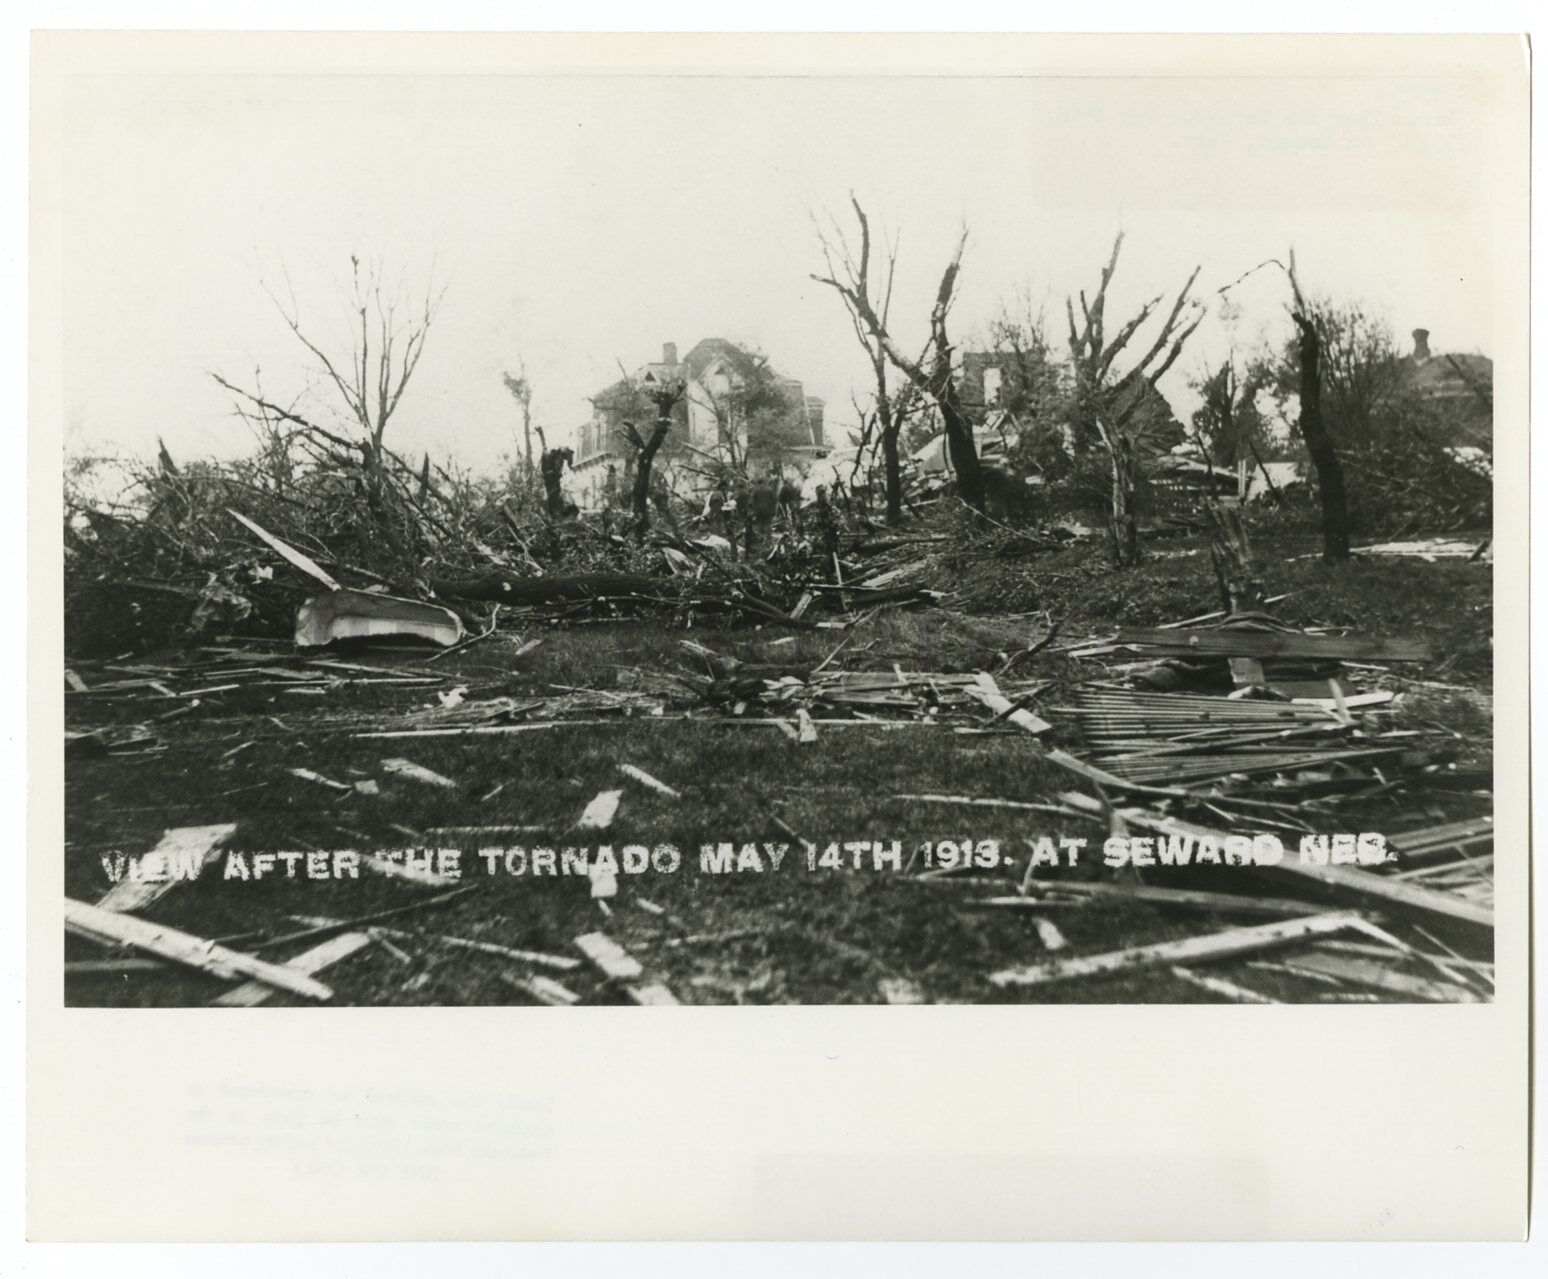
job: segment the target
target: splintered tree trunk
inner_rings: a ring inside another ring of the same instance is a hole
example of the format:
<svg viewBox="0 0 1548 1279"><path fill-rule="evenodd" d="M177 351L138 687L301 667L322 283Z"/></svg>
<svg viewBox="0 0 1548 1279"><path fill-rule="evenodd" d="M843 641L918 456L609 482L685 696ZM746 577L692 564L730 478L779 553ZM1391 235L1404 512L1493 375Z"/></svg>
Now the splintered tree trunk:
<svg viewBox="0 0 1548 1279"><path fill-rule="evenodd" d="M966 505L981 514L986 508L986 491L983 473L973 436L972 427L963 410L955 381L947 366L943 374L938 372L932 393L941 411L944 424L948 454L957 478L958 494Z"/></svg>
<svg viewBox="0 0 1548 1279"><path fill-rule="evenodd" d="M1233 614L1260 610L1263 602L1263 590L1260 571L1251 551L1240 509L1228 509L1211 500L1206 507L1210 522L1211 554L1226 609ZM1238 686L1261 686L1267 682L1261 661L1248 655L1228 658L1233 681Z"/></svg>
<svg viewBox="0 0 1548 1279"><path fill-rule="evenodd" d="M562 450L553 449L545 451L541 459L540 468L545 490L545 509L550 519L558 519L563 515L565 506L562 485L562 472L564 461Z"/></svg>
<svg viewBox="0 0 1548 1279"><path fill-rule="evenodd" d="M1111 553L1115 567L1133 566L1139 562L1140 554L1135 497L1136 484L1134 459L1129 441L1117 432L1106 427L1099 419L1098 426L1103 444L1109 455L1112 481L1109 526Z"/></svg>
<svg viewBox="0 0 1548 1279"><path fill-rule="evenodd" d="M1252 554L1240 509L1226 508L1216 502L1209 502L1206 509L1210 520L1211 552L1225 608L1232 613L1261 610L1263 601L1263 589L1260 569Z"/></svg>
<svg viewBox="0 0 1548 1279"><path fill-rule="evenodd" d="M1321 407L1320 364L1321 355L1320 342L1314 326L1305 316L1298 313L1292 316L1299 331L1299 395L1300 399L1299 430L1317 474L1322 519L1325 562L1347 561L1350 551L1349 517L1344 475L1341 460L1324 423Z"/></svg>
<svg viewBox="0 0 1548 1279"><path fill-rule="evenodd" d="M658 419L651 435L638 451L631 497L637 535L642 536L650 527L650 486L654 458L662 445L670 428L671 422L669 415L664 412Z"/></svg>
<svg viewBox="0 0 1548 1279"><path fill-rule="evenodd" d="M895 424L883 427L882 444L886 491L886 521L890 527L901 524L903 516L902 484L898 428Z"/></svg>
<svg viewBox="0 0 1548 1279"><path fill-rule="evenodd" d="M1133 566L1139 562L1140 552L1135 505L1134 485L1131 470L1120 453L1114 453L1112 460L1113 480L1112 497L1111 534L1115 564L1120 567Z"/></svg>

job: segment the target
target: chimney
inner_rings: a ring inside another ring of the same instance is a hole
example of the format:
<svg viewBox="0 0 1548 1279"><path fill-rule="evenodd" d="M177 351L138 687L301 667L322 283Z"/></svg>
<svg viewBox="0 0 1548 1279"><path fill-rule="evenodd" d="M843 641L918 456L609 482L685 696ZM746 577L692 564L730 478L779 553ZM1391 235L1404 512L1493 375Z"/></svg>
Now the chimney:
<svg viewBox="0 0 1548 1279"><path fill-rule="evenodd" d="M662 363L669 365L676 365L678 361L677 347L675 343L671 342L666 342L663 346L663 352Z"/></svg>
<svg viewBox="0 0 1548 1279"><path fill-rule="evenodd" d="M1414 344L1413 357L1416 361L1428 360L1431 354L1428 343L1429 331L1423 328L1417 328L1411 332Z"/></svg>

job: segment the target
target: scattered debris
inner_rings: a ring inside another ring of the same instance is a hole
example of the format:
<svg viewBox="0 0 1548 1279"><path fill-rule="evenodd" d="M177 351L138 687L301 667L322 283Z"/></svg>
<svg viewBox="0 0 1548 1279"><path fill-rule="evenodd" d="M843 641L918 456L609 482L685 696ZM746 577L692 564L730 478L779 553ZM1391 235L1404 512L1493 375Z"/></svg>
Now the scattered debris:
<svg viewBox="0 0 1548 1279"><path fill-rule="evenodd" d="M390 758L382 761L382 766L385 771L424 784L453 790L457 789L457 783L442 775L408 760L400 758Z"/></svg>

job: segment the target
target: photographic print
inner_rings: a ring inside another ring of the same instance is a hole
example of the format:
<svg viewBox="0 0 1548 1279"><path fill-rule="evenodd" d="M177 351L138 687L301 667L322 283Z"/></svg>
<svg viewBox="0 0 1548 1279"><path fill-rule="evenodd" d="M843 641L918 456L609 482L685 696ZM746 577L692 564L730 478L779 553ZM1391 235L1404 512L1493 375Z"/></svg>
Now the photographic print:
<svg viewBox="0 0 1548 1279"><path fill-rule="evenodd" d="M1325 76L1276 73L1271 40L1232 75L1170 70L1163 43L1125 74L581 71L552 74L86 69L58 77L64 760L62 1004L115 1009L1013 1004L1484 1005L1495 999L1495 451L1519 465L1527 422L1496 414L1496 362L1524 364L1525 332L1504 324L1497 179L1527 157L1498 127L1505 76L1346 59Z"/></svg>

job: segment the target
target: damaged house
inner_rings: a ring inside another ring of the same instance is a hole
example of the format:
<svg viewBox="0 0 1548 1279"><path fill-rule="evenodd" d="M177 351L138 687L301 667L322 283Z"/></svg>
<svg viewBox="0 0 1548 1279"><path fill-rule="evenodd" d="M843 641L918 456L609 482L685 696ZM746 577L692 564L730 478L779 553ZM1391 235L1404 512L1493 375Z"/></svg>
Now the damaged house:
<svg viewBox="0 0 1548 1279"><path fill-rule="evenodd" d="M616 381L592 396L593 418L578 428L572 495L582 509L593 510L604 505L610 492L626 487L634 453L621 427L628 420L642 428L655 417L649 394L652 386L682 380L687 390L672 410L673 425L655 461L673 491L685 497L702 495L730 475L804 477L814 461L826 455L823 399L806 394L802 381L776 372L764 356L722 338L705 338L679 359L676 343L665 343L659 360L642 365L632 377Z"/></svg>
<svg viewBox="0 0 1548 1279"><path fill-rule="evenodd" d="M1437 353L1430 349L1428 329L1417 328L1412 332L1413 349L1409 357L1401 362L1399 373L1406 386L1420 397L1445 426L1454 448L1471 452L1491 450L1493 427L1492 395L1493 383L1492 359L1481 354Z"/></svg>

